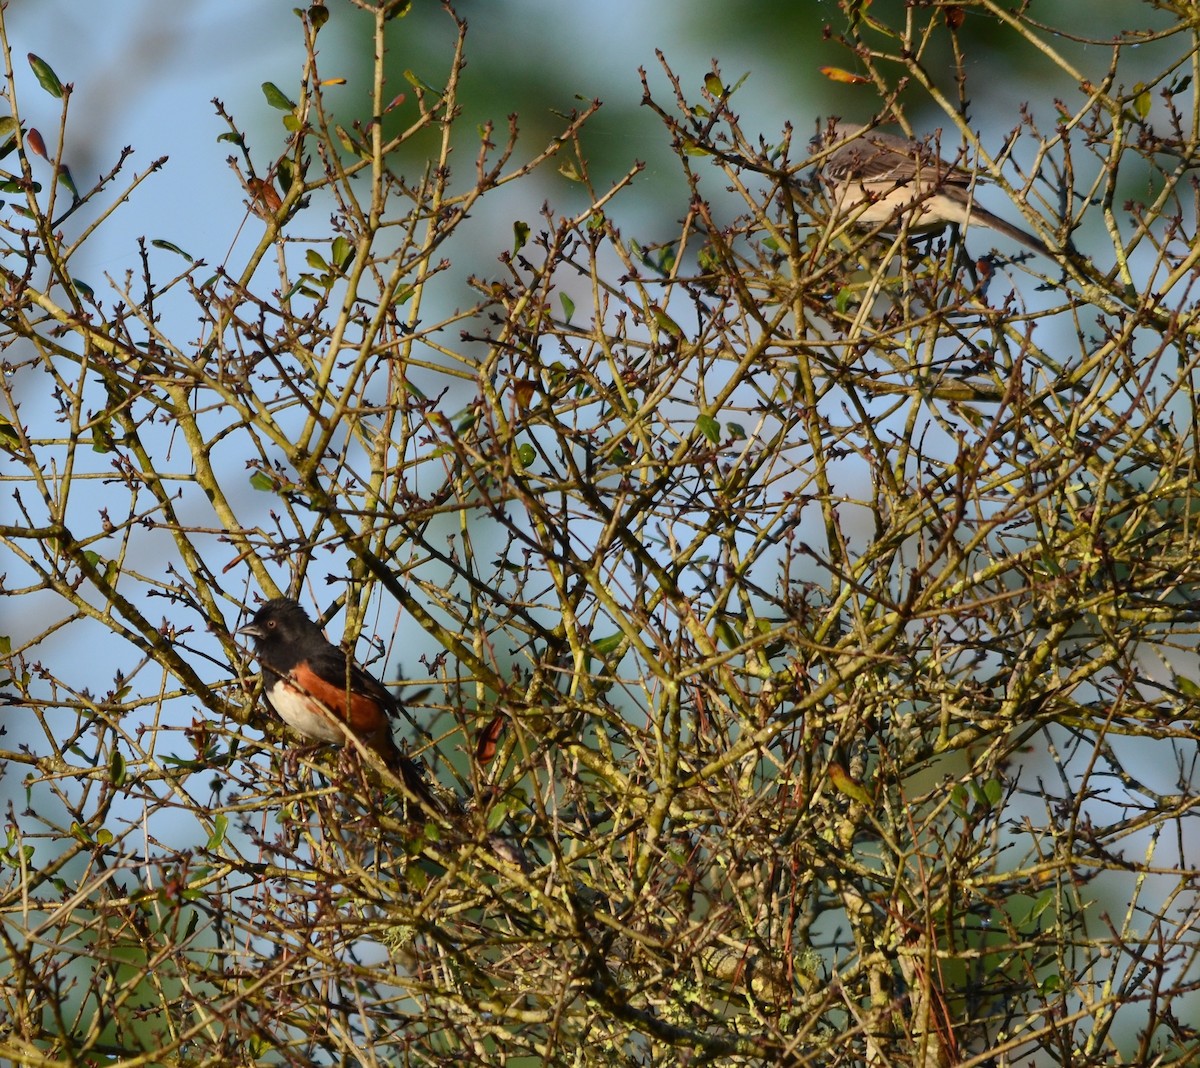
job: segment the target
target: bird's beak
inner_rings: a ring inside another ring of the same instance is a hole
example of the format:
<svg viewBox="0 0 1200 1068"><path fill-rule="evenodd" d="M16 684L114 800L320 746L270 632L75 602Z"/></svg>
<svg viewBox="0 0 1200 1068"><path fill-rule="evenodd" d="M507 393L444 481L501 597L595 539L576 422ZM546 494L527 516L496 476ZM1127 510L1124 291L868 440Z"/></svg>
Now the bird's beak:
<svg viewBox="0 0 1200 1068"><path fill-rule="evenodd" d="M235 633L241 635L246 635L254 639L259 640L264 638L265 634L261 628L253 622L239 629Z"/></svg>

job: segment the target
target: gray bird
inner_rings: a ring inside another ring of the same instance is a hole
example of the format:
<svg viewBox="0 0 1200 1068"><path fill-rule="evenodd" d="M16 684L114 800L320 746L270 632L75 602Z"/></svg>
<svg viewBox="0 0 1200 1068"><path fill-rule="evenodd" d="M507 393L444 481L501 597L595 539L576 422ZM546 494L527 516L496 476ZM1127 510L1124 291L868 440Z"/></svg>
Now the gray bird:
<svg viewBox="0 0 1200 1068"><path fill-rule="evenodd" d="M872 227L904 221L910 233L932 232L953 224L965 227L971 224L988 227L1047 257L1054 255L1043 241L993 214L976 203L972 194L979 177L972 171L942 159L929 145L840 120L831 128L825 128L813 144L817 149L845 142L824 161L821 174L830 191L836 213L858 225Z"/></svg>

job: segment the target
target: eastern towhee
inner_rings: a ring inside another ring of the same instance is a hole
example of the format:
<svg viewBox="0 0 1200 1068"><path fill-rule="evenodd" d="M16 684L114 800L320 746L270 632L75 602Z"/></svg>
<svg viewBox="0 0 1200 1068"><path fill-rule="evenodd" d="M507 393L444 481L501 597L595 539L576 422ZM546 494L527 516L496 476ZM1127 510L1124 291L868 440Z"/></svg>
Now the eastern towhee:
<svg viewBox="0 0 1200 1068"><path fill-rule="evenodd" d="M252 637L263 673L266 699L279 716L297 733L314 742L345 745L348 732L376 754L416 798L435 811L445 813L447 807L435 796L417 765L398 750L391 733L390 718L398 712L398 703L384 686L355 663L351 655L327 641L322 632L297 603L284 597L267 601L238 633Z"/></svg>

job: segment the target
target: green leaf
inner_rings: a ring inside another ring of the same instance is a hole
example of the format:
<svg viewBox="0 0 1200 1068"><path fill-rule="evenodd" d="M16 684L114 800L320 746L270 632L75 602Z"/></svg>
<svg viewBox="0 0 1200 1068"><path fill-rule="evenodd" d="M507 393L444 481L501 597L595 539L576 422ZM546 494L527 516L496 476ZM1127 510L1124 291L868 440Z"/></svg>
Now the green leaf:
<svg viewBox="0 0 1200 1068"><path fill-rule="evenodd" d="M536 452L533 446L528 443L523 443L518 447L517 454L519 462L522 468L528 468L536 459Z"/></svg>
<svg viewBox="0 0 1200 1068"><path fill-rule="evenodd" d="M274 492L276 487L275 481L268 475L263 472L257 472L249 478L251 487L257 490L265 492Z"/></svg>
<svg viewBox="0 0 1200 1068"><path fill-rule="evenodd" d="M309 249L306 253L306 263L315 270L325 273L329 272L329 266L320 254L314 249Z"/></svg>
<svg viewBox="0 0 1200 1068"><path fill-rule="evenodd" d="M23 192L22 186L16 179L9 179L5 180L0 180L0 191L11 193L19 193ZM33 192L37 193L41 191L42 187L40 183L34 182L32 186Z"/></svg>
<svg viewBox="0 0 1200 1068"><path fill-rule="evenodd" d="M290 191L293 182L297 176L295 166L291 159L284 157L279 160L276 167L276 174L280 188L282 189L285 195Z"/></svg>
<svg viewBox="0 0 1200 1068"><path fill-rule="evenodd" d="M516 255L527 242L530 232L530 227L527 223L520 221L515 221L513 225L514 238L513 255Z"/></svg>
<svg viewBox="0 0 1200 1068"><path fill-rule="evenodd" d="M110 782L116 786L121 786L125 782L127 769L126 763L125 759L119 750L114 749L109 762L109 772Z"/></svg>
<svg viewBox="0 0 1200 1068"><path fill-rule="evenodd" d="M1050 888L1037 897L1031 907L1025 922L1030 924L1037 919L1049 909L1057 904L1058 894L1054 888Z"/></svg>
<svg viewBox="0 0 1200 1068"><path fill-rule="evenodd" d="M280 298L283 303L285 303L292 299L298 293L305 291L305 280L308 276L303 276Z"/></svg>
<svg viewBox="0 0 1200 1068"><path fill-rule="evenodd" d="M329 12L327 7L320 3L314 3L308 10L308 17L315 33L320 31L329 18Z"/></svg>
<svg viewBox="0 0 1200 1068"><path fill-rule="evenodd" d="M1062 989L1062 976L1058 973L1053 973L1042 980L1039 986L1040 993L1044 996L1049 996L1055 994Z"/></svg>
<svg viewBox="0 0 1200 1068"><path fill-rule="evenodd" d="M721 618L716 621L715 628L718 639L725 647L731 649L736 648L739 644L739 638L736 632L727 619Z"/></svg>
<svg viewBox="0 0 1200 1068"><path fill-rule="evenodd" d="M731 86L726 90L725 95L728 96L732 96L743 86L750 76L751 71L747 71Z"/></svg>
<svg viewBox="0 0 1200 1068"><path fill-rule="evenodd" d="M341 124L335 124L334 132L342 146L348 153L358 156L363 156L366 150L357 142L356 142Z"/></svg>
<svg viewBox="0 0 1200 1068"><path fill-rule="evenodd" d="M1152 98L1150 93L1140 81L1134 87L1134 94L1133 105L1135 113L1139 119L1145 120L1149 114L1152 106Z"/></svg>
<svg viewBox="0 0 1200 1068"><path fill-rule="evenodd" d="M214 851L219 849L225 837L229 821L227 815L223 813L218 813L214 818L214 829L206 844L206 848L210 851Z"/></svg>
<svg viewBox="0 0 1200 1068"><path fill-rule="evenodd" d="M333 266L340 272L344 272L354 258L356 250L350 241L343 236L339 236L333 240L331 252Z"/></svg>
<svg viewBox="0 0 1200 1068"><path fill-rule="evenodd" d="M575 311L575 304L564 292L560 296L560 302L563 309L565 321L569 323Z"/></svg>
<svg viewBox="0 0 1200 1068"><path fill-rule="evenodd" d="M1200 698L1200 685L1189 678L1175 674L1174 679L1175 684L1183 695L1190 699L1195 699Z"/></svg>
<svg viewBox="0 0 1200 1068"><path fill-rule="evenodd" d="M873 797L863 784L852 778L840 764L832 762L827 767L829 780L840 793L854 801L868 807L873 806Z"/></svg>
<svg viewBox="0 0 1200 1068"><path fill-rule="evenodd" d="M702 414L696 418L696 426L705 437L713 444L719 444L721 436L721 430L720 423L710 415Z"/></svg>
<svg viewBox="0 0 1200 1068"><path fill-rule="evenodd" d="M293 112L296 106L273 82L263 82L261 87L268 104L275 109L287 112Z"/></svg>
<svg viewBox="0 0 1200 1068"><path fill-rule="evenodd" d="M720 99L724 97L726 92L725 88L719 76L715 73L711 73L706 76L704 83L705 89L715 98Z"/></svg>
<svg viewBox="0 0 1200 1068"><path fill-rule="evenodd" d="M58 176L59 180L72 196L75 203L80 200L79 194L72 177L69 168L65 165L59 165L58 170Z"/></svg>
<svg viewBox="0 0 1200 1068"><path fill-rule="evenodd" d="M421 89L439 96L442 96L441 91L423 80L410 69L406 69L403 73L403 76L407 82L415 88Z"/></svg>
<svg viewBox="0 0 1200 1068"><path fill-rule="evenodd" d="M194 258L176 245L164 239L154 239L150 242L152 246L177 254L190 262L195 262Z"/></svg>
<svg viewBox="0 0 1200 1068"><path fill-rule="evenodd" d="M508 816L510 808L517 807L508 803L506 798L499 803L493 805L489 811L486 825L488 830L493 832L499 830Z"/></svg>
<svg viewBox="0 0 1200 1068"><path fill-rule="evenodd" d="M964 785L958 784L950 791L950 804L953 810L960 816L965 815L967 810L967 803L969 799L968 792Z"/></svg>
<svg viewBox="0 0 1200 1068"><path fill-rule="evenodd" d="M993 778L987 780L983 786L983 792L990 808L995 808L1001 801L1003 794L1003 784L998 780Z"/></svg>
<svg viewBox="0 0 1200 1068"><path fill-rule="evenodd" d="M655 307L652 310L655 323L659 328L671 336L677 338L683 338L683 331L679 326L666 312L659 308Z"/></svg>
<svg viewBox="0 0 1200 1068"><path fill-rule="evenodd" d="M599 639L592 643L592 649L595 655L599 657L606 658L611 654L620 648L626 637L622 633L618 632L612 635Z"/></svg>
<svg viewBox="0 0 1200 1068"><path fill-rule="evenodd" d="M92 450L97 453L104 454L113 451L115 445L112 436L110 419L98 419L93 425Z"/></svg>
<svg viewBox="0 0 1200 1068"><path fill-rule="evenodd" d="M53 69L43 60L32 52L27 55L28 61L37 79L43 88L54 97L61 99L64 94L64 89Z"/></svg>
<svg viewBox="0 0 1200 1068"><path fill-rule="evenodd" d="M12 116L0 117L0 160L14 151L17 145L17 138L18 124Z"/></svg>

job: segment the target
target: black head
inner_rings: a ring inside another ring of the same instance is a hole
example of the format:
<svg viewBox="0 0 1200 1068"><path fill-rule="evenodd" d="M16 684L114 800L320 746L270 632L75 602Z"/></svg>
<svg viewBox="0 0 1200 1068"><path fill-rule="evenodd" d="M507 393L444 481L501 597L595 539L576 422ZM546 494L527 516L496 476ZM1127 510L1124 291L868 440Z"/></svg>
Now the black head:
<svg viewBox="0 0 1200 1068"><path fill-rule="evenodd" d="M291 641L299 638L315 636L323 641L319 627L311 621L299 604L289 598L277 598L264 603L256 613L251 622L236 632L253 638L258 647L280 640Z"/></svg>

